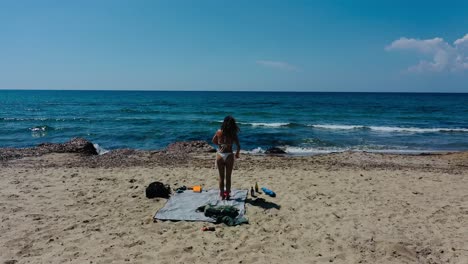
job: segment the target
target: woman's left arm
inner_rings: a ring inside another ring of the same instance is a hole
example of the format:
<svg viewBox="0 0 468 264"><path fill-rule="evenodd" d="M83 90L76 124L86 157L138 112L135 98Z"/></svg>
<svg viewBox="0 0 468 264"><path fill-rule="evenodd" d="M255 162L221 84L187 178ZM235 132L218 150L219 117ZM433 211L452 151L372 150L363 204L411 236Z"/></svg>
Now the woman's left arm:
<svg viewBox="0 0 468 264"><path fill-rule="evenodd" d="M237 148L235 156L237 158L239 158L240 152L241 147L239 141L238 137L237 135L235 139L235 143L237 147Z"/></svg>

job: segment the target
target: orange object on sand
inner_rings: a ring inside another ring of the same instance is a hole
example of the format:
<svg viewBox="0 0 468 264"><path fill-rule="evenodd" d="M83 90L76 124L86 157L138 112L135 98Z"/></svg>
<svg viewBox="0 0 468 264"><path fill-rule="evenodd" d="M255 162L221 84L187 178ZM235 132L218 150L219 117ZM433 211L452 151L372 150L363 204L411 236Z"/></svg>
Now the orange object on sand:
<svg viewBox="0 0 468 264"><path fill-rule="evenodd" d="M201 192L202 191L202 187L199 185L195 186L193 186L193 191L196 192Z"/></svg>

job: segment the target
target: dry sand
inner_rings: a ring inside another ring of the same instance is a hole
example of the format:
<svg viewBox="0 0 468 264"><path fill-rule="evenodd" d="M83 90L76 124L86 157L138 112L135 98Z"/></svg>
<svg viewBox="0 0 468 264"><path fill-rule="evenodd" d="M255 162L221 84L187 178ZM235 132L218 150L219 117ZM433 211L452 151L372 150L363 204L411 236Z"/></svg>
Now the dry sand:
<svg viewBox="0 0 468 264"><path fill-rule="evenodd" d="M141 164L116 167L83 166L77 154L53 154L9 160L0 164L0 263L279 263L468 263L468 153L438 155L398 155L359 153L340 153L309 157L264 157L243 155L237 162L233 177L233 188L250 188L256 182L277 192L276 198L259 195L265 200L249 200L246 206L250 224L233 227L216 225L216 232L202 232L200 227L211 224L188 222L152 222L152 215L165 204L166 199L146 199L145 186L156 180L176 186L201 184L206 188L216 188L217 181L212 154L203 154L179 164L160 163L156 160L146 165Z"/></svg>

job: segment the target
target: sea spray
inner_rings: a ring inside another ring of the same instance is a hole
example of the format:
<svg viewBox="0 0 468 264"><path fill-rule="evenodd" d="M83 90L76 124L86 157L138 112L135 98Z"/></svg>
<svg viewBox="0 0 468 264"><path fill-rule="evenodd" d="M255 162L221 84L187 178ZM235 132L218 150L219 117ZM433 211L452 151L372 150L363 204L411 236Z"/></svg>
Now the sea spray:
<svg viewBox="0 0 468 264"><path fill-rule="evenodd" d="M107 153L110 151L103 148L98 144L97 143L93 143L93 145L96 150L98 154L98 155L102 155Z"/></svg>

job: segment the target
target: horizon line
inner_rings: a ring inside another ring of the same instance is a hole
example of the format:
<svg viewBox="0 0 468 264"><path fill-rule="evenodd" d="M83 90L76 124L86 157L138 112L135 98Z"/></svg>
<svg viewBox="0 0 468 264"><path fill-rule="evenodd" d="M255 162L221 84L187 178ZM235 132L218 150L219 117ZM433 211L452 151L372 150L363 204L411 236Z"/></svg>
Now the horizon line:
<svg viewBox="0 0 468 264"><path fill-rule="evenodd" d="M5 88L0 88L0 91L98 91L121 92L178 92L252 92L259 93L263 92L268 93L328 93L390 93L423 94L468 94L468 92L440 92L436 91L432 92L426 91L413 91L409 92L403 91L299 91L288 91L266 90L220 90L222 91L214 90L158 90L136 89L131 90L127 89L50 89L42 88L34 89L29 88L25 89Z"/></svg>

